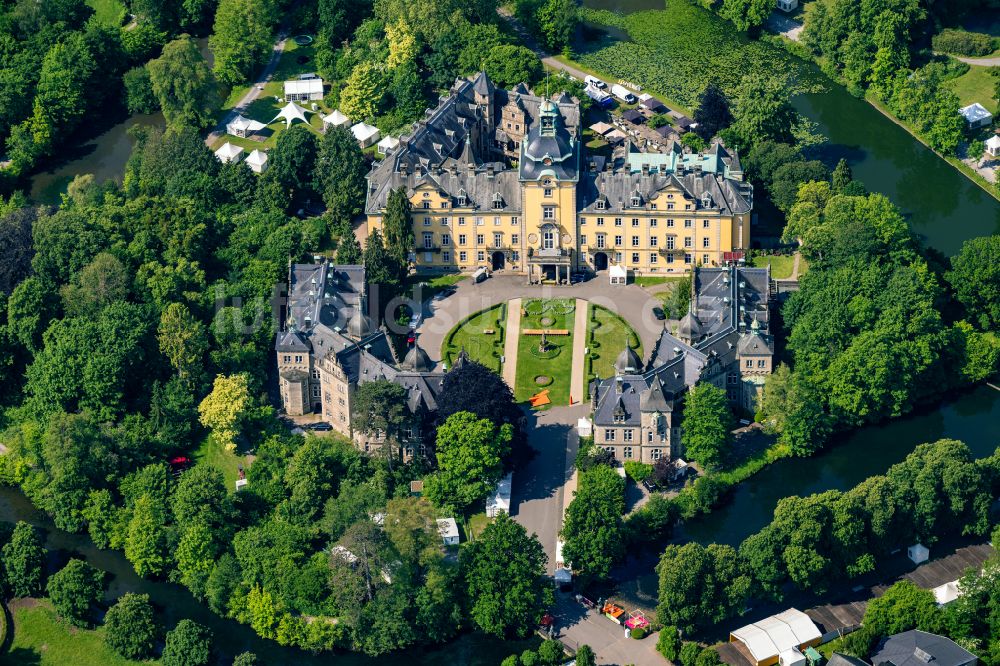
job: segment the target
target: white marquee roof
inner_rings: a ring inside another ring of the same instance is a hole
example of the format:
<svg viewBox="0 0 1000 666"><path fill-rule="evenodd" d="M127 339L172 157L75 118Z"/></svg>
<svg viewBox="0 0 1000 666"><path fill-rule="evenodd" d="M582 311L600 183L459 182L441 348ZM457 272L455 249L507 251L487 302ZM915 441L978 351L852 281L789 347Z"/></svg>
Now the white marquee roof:
<svg viewBox="0 0 1000 666"><path fill-rule="evenodd" d="M378 128L363 122L361 122L351 127L351 131L356 139L359 141L367 141L379 133Z"/></svg>
<svg viewBox="0 0 1000 666"><path fill-rule="evenodd" d="M214 152L217 158L224 162L238 161L244 150L242 147L227 142Z"/></svg>
<svg viewBox="0 0 1000 666"><path fill-rule="evenodd" d="M759 662L776 656L786 651L820 638L822 634L813 622L805 613L793 608L731 632L731 636L745 645L755 660Z"/></svg>
<svg viewBox="0 0 1000 666"><path fill-rule="evenodd" d="M299 94L323 93L323 82L321 78L309 78L311 79L293 80L284 81L284 95Z"/></svg>
<svg viewBox="0 0 1000 666"><path fill-rule="evenodd" d="M388 150L396 148L400 143L399 139L391 136L387 136L377 143L378 147L384 150Z"/></svg>
<svg viewBox="0 0 1000 666"><path fill-rule="evenodd" d="M960 109L960 114L970 122L977 122L993 116L987 109L977 102Z"/></svg>
<svg viewBox="0 0 1000 666"><path fill-rule="evenodd" d="M336 109L330 114L322 118L323 122L335 126L345 125L350 123L350 119L338 109Z"/></svg>
<svg viewBox="0 0 1000 666"><path fill-rule="evenodd" d="M991 149L1000 149L1000 136L992 135L986 142L986 146Z"/></svg>
<svg viewBox="0 0 1000 666"><path fill-rule="evenodd" d="M254 149L245 160L248 164L262 166L268 161L268 155L264 152L257 149Z"/></svg>
<svg viewBox="0 0 1000 666"><path fill-rule="evenodd" d="M258 131L266 127L266 125L258 121L247 118L241 115L237 115L232 121L227 124L227 132L231 134L236 130L243 131Z"/></svg>
<svg viewBox="0 0 1000 666"><path fill-rule="evenodd" d="M290 102L283 107L272 121L272 123L280 119L286 120L286 127L290 127L294 120L298 120L308 123L305 115L306 110L294 102Z"/></svg>
<svg viewBox="0 0 1000 666"><path fill-rule="evenodd" d="M454 518L440 518L436 521L440 536L444 539L453 538L459 538L459 533L457 523Z"/></svg>

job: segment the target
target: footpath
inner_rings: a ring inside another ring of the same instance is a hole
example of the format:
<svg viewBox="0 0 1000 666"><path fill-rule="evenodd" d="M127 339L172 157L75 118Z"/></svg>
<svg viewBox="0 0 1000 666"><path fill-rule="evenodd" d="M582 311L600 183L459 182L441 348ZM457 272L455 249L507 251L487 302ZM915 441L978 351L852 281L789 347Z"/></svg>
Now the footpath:
<svg viewBox="0 0 1000 666"><path fill-rule="evenodd" d="M513 392L515 390L516 380L518 345L520 334L521 306L522 298L514 298L507 303L507 321L505 333L504 352L504 360L502 368L502 376Z"/></svg>
<svg viewBox="0 0 1000 666"><path fill-rule="evenodd" d="M570 391L570 405L584 403L587 395L585 383L586 382L585 371L586 365L585 361L587 334L588 312L589 302L581 298L577 298L575 302L575 316Z"/></svg>

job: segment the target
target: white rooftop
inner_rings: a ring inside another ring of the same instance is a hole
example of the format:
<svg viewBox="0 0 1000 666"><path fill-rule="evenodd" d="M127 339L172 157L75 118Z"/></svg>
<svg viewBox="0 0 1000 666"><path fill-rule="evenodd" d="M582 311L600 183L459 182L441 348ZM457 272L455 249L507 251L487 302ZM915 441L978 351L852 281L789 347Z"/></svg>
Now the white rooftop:
<svg viewBox="0 0 1000 666"><path fill-rule="evenodd" d="M234 134L234 130L243 131L249 131L253 132L258 131L266 127L266 125L258 121L247 118L241 115L237 115L232 121L227 124L227 133Z"/></svg>
<svg viewBox="0 0 1000 666"><path fill-rule="evenodd" d="M323 122L334 126L338 126L348 124L350 123L350 119L338 109L335 109L332 113L322 118Z"/></svg>
<svg viewBox="0 0 1000 666"><path fill-rule="evenodd" d="M263 166L267 162L268 158L267 153L266 153L255 148L247 157L245 161L248 165Z"/></svg>
<svg viewBox="0 0 1000 666"><path fill-rule="evenodd" d="M932 592L938 605L946 605L957 599L961 594L958 580L946 583L935 588L933 588Z"/></svg>
<svg viewBox="0 0 1000 666"><path fill-rule="evenodd" d="M378 128L363 122L356 124L350 128L356 140L363 142L369 140L379 132Z"/></svg>
<svg viewBox="0 0 1000 666"><path fill-rule="evenodd" d="M988 118L992 118L992 114L978 102L962 108L959 112L968 122L972 123L984 120Z"/></svg>
<svg viewBox="0 0 1000 666"><path fill-rule="evenodd" d="M394 149L401 143L398 138L387 136L379 141L377 145L383 152Z"/></svg>
<svg viewBox="0 0 1000 666"><path fill-rule="evenodd" d="M992 150L996 150L1000 149L1000 136L992 135L986 142L986 147Z"/></svg>
<svg viewBox="0 0 1000 666"><path fill-rule="evenodd" d="M306 110L294 102L288 102L279 112L271 122L281 119L285 120L287 128L291 125L294 120L299 120L308 123L305 115Z"/></svg>
<svg viewBox="0 0 1000 666"><path fill-rule="evenodd" d="M323 92L323 82L321 78L309 78L311 79L291 80L284 82L284 92L285 96L296 94L310 94Z"/></svg>
<svg viewBox="0 0 1000 666"><path fill-rule="evenodd" d="M221 162L228 163L238 161L245 150L241 147L227 142L216 151L215 150L215 155Z"/></svg>
<svg viewBox="0 0 1000 666"><path fill-rule="evenodd" d="M731 632L731 636L745 645L756 662L765 661L793 648L821 638L821 633L814 623L805 613L793 608Z"/></svg>
<svg viewBox="0 0 1000 666"><path fill-rule="evenodd" d="M459 533L457 523L454 518L439 518L437 521L438 530L440 535L443 539L456 539L459 537Z"/></svg>

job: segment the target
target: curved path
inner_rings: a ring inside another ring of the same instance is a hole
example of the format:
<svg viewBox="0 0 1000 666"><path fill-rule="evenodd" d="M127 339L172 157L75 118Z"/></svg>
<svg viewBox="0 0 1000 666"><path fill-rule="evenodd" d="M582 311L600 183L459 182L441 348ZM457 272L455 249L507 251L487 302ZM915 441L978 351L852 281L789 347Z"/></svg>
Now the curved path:
<svg viewBox="0 0 1000 666"><path fill-rule="evenodd" d="M642 343L642 348L647 355L652 353L663 330L663 322L656 319L652 312L653 307L660 305L660 301L644 289L635 285L611 286L605 273L588 281L569 286L527 285L523 276L497 275L478 284L469 279L457 283L455 293L439 301L429 300L421 304L422 319L417 331L420 345L434 363L439 365L442 359L441 348L446 336L455 325L472 314L506 301L518 298L580 298L607 308L623 317L634 328ZM512 315L508 306L508 319ZM581 396L573 395L579 401ZM505 356L509 355L505 346Z"/></svg>
<svg viewBox="0 0 1000 666"><path fill-rule="evenodd" d="M984 66L1000 66L1000 57L989 57L979 58L956 56L953 55L952 57L960 61L971 65Z"/></svg>

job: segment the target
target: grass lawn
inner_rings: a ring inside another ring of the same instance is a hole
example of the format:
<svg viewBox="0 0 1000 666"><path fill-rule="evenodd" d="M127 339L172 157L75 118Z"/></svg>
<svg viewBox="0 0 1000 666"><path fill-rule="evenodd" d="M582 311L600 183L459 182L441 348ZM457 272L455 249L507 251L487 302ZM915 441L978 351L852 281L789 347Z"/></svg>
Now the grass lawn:
<svg viewBox="0 0 1000 666"><path fill-rule="evenodd" d="M76 666L128 666L140 664L159 664L159 659L140 662L122 658L104 645L104 628L100 627L95 630L85 630L72 627L58 618L49 600L23 600L16 603L13 610L14 626L13 640L8 650L0 656L0 666L23 666L27 664L42 666L63 666L70 663Z"/></svg>
<svg viewBox="0 0 1000 666"><path fill-rule="evenodd" d="M451 367L463 347L472 359L499 373L501 368L500 357L503 352L504 331L505 321L504 317L506 305L501 304L478 313L460 323L446 336L441 352L442 357ZM489 334L484 331L494 331Z"/></svg>
<svg viewBox="0 0 1000 666"><path fill-rule="evenodd" d="M94 18L100 23L112 27L119 27L122 23L126 9L122 0L87 0L86 4L95 10Z"/></svg>
<svg viewBox="0 0 1000 666"><path fill-rule="evenodd" d="M522 303L521 336L518 346L518 353L515 394L516 401L526 401L533 395L544 389L549 389L549 396L553 405L568 405L571 375L573 348L573 331L575 323L575 299L555 299L549 300L533 299ZM541 336L522 334L525 329L567 329L571 334L564 336L547 336L551 349L543 358L538 352ZM546 386L537 385L535 378L542 375L551 378L551 383Z"/></svg>
<svg viewBox="0 0 1000 666"><path fill-rule="evenodd" d="M959 97L963 106L978 102L984 106L993 113L997 113L997 104L993 97L996 79L989 74L991 68L982 66L970 66L969 71L963 75L946 83Z"/></svg>
<svg viewBox="0 0 1000 666"><path fill-rule="evenodd" d="M639 356L643 358L641 343L631 326L618 315L603 307L590 305L588 316L588 346L591 350L591 372L602 378L614 376L614 363L626 344L633 348Z"/></svg>
<svg viewBox="0 0 1000 666"><path fill-rule="evenodd" d="M755 256L753 259L753 266L760 268L767 267L770 263L771 269L771 276L775 279L786 279L791 277L794 264L794 257L782 255L768 255L766 256Z"/></svg>
<svg viewBox="0 0 1000 666"><path fill-rule="evenodd" d="M478 513L471 516L462 523L464 530L465 541L474 541L483 531L492 520L487 517L485 513Z"/></svg>
<svg viewBox="0 0 1000 666"><path fill-rule="evenodd" d="M415 289L418 284L422 284L421 291L419 295L421 301L431 298L439 292L447 287L452 286L468 278L468 274L456 272L433 276L423 275L412 275L407 277L404 286L407 291L411 296L416 297Z"/></svg>
<svg viewBox="0 0 1000 666"><path fill-rule="evenodd" d="M237 452L229 452L209 435L204 439L199 447L194 453L193 457L197 465L211 465L219 469L223 472L226 486L229 492L235 492L235 482L238 477L238 467L241 463L246 470L250 464L250 458Z"/></svg>
<svg viewBox="0 0 1000 666"><path fill-rule="evenodd" d="M633 280L634 284L641 287L647 287L672 282L676 282L684 278L675 276L656 276L649 275L645 276L636 276Z"/></svg>
<svg viewBox="0 0 1000 666"><path fill-rule="evenodd" d="M274 99L283 96L283 82L302 74L315 71L315 45L299 46L292 39L288 39L271 81L266 84L259 97L241 112L244 116L263 123L270 123L285 104ZM279 134L286 129L285 121L279 120L257 134L265 139L261 141L225 135L213 144L212 149L215 150L226 142L243 147L248 151L255 149L267 150L274 147ZM229 113L250 89L249 85L233 88L222 106L220 118ZM317 101L319 112L305 114L309 120L308 127L317 135L322 134L322 116L332 112L321 101ZM300 102L300 106L310 112L313 102ZM297 61L301 58L309 58L304 64Z"/></svg>

